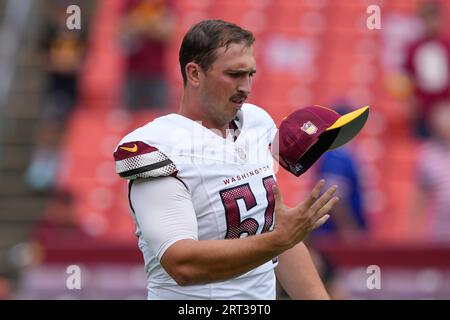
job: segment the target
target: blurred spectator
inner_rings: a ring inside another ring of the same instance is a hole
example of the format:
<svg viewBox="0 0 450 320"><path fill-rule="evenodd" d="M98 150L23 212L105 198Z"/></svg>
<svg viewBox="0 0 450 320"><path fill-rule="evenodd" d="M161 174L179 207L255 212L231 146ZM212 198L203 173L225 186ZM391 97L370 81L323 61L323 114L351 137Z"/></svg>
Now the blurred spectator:
<svg viewBox="0 0 450 320"><path fill-rule="evenodd" d="M442 24L443 20L441 7L437 1L425 1L419 8L419 16L424 26L424 34L408 48L405 65L405 69L413 86L413 94L409 103L412 110L410 114L414 117L415 127L415 132L418 137L427 137L431 134L427 124L427 119L433 106L437 101L450 97L450 44L449 39L444 38L442 34L443 29Z"/></svg>
<svg viewBox="0 0 450 320"><path fill-rule="evenodd" d="M342 148L330 151L324 154L317 165L317 173L319 178L323 178L328 186L338 185L337 195L340 200L333 209L329 221L315 231L315 236L319 236L322 234L332 234L342 240L350 243L358 239L361 235L365 233L367 226L362 203L362 192L360 182L358 166L351 150L347 146Z"/></svg>
<svg viewBox="0 0 450 320"><path fill-rule="evenodd" d="M342 148L330 151L324 154L316 165L317 174L319 178L323 178L326 182L325 186L330 187L333 185L338 185L338 189L336 193L340 200L334 207L330 213L330 219L318 229L313 232L310 240L313 247L320 240L336 241L349 245L357 245L366 233L367 229L367 225L362 203L362 193L359 176L358 167L351 150L347 146ZM314 258L323 279L331 296L335 299L345 299L337 286L335 275L335 267L328 257L314 250L315 253Z"/></svg>
<svg viewBox="0 0 450 320"><path fill-rule="evenodd" d="M413 199L412 208L412 224L410 231L415 238L419 234L424 234L430 240L436 242L450 242L450 100L446 100L437 104L431 111L429 119L430 127L433 137L424 143L417 157L418 189Z"/></svg>
<svg viewBox="0 0 450 320"><path fill-rule="evenodd" d="M122 49L126 59L126 83L124 96L126 105L130 109L153 108L162 109L168 106L168 91L165 73L164 63L167 47L167 43L171 36L174 26L174 16L172 12L170 2L165 0L126 0L123 10L123 14L120 33L120 40Z"/></svg>
<svg viewBox="0 0 450 320"><path fill-rule="evenodd" d="M63 1L55 3L50 7L48 21L41 44L42 66L46 73L47 80L46 97L46 104L42 113L36 137L36 143L31 162L26 170L25 177L27 184L36 191L46 191L52 188L59 160L59 147L61 135L67 120L71 114L76 103L78 78L83 59L85 47L85 37L81 30L68 30L66 24L67 15L66 11L67 3Z"/></svg>
<svg viewBox="0 0 450 320"><path fill-rule="evenodd" d="M336 193L340 200L334 207L330 213L330 219L323 225L312 233L309 240L313 248L320 240L341 242L346 245L356 245L367 233L367 223L363 203L363 193L360 181L360 172L357 160L350 144L341 148L325 152L314 166L318 179L325 179L325 187L338 186ZM328 257L313 249L313 256L323 279L332 297L336 299L343 299L342 293L337 286L335 275L335 267ZM347 106L342 104L336 110L339 114L344 114L351 111Z"/></svg>

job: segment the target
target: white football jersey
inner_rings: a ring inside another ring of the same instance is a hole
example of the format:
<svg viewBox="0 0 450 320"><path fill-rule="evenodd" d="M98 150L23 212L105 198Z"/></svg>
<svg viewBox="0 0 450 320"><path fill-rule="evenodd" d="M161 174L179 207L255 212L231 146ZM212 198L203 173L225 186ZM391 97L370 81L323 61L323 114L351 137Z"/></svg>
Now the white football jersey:
<svg viewBox="0 0 450 320"><path fill-rule="evenodd" d="M239 134L235 140L232 130L226 139L203 126L197 122L177 114L171 114L156 119L146 125L135 130L123 138L115 152L116 168L118 174L128 180L173 176L181 180L191 194L198 225L198 240L223 239L244 237L270 231L274 224L274 198L272 187L275 183L274 162L269 148L277 129L270 115L262 109L254 105L244 104L237 114L235 122ZM140 248L144 256L149 292L159 292L158 298L169 299L184 299L188 298L211 299L275 299L275 283L274 268L277 263L276 258L234 279L204 285L186 286L180 287L161 266L156 255L149 247L140 233L139 226L135 219Z"/></svg>

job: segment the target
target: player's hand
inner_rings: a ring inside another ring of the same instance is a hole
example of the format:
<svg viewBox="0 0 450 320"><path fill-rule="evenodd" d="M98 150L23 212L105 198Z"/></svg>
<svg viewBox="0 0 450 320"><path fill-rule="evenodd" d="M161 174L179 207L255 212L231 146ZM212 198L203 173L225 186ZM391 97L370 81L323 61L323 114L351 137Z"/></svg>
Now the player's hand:
<svg viewBox="0 0 450 320"><path fill-rule="evenodd" d="M320 180L315 186L306 200L300 203L295 207L291 208L285 205L280 192L278 186L273 187L275 198L275 226L273 231L277 234L281 245L290 248L305 239L308 234L313 230L319 227L329 219L328 213L339 199L333 196L337 188L335 184L319 197L321 189L324 185L325 180Z"/></svg>

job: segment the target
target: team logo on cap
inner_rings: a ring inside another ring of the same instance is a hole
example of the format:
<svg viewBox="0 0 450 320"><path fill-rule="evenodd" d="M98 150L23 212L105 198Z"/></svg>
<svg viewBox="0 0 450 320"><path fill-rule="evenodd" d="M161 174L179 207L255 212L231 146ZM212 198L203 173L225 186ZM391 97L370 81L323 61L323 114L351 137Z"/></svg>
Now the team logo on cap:
<svg viewBox="0 0 450 320"><path fill-rule="evenodd" d="M316 133L318 129L310 120L302 125L301 130L305 132L309 135L312 135Z"/></svg>

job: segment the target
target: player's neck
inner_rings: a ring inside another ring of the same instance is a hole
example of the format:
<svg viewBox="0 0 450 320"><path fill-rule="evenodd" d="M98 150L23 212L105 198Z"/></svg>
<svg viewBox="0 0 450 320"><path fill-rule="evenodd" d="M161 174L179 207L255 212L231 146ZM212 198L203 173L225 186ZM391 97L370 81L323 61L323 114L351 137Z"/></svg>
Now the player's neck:
<svg viewBox="0 0 450 320"><path fill-rule="evenodd" d="M178 113L183 116L194 121L200 121L203 126L209 129L215 129L212 131L218 134L217 131L221 131L222 137L226 137L226 130L229 129L229 123L224 125L220 125L211 120L208 116L199 106L199 102L194 100L190 98L188 94L187 95L185 91L181 100L180 107Z"/></svg>

